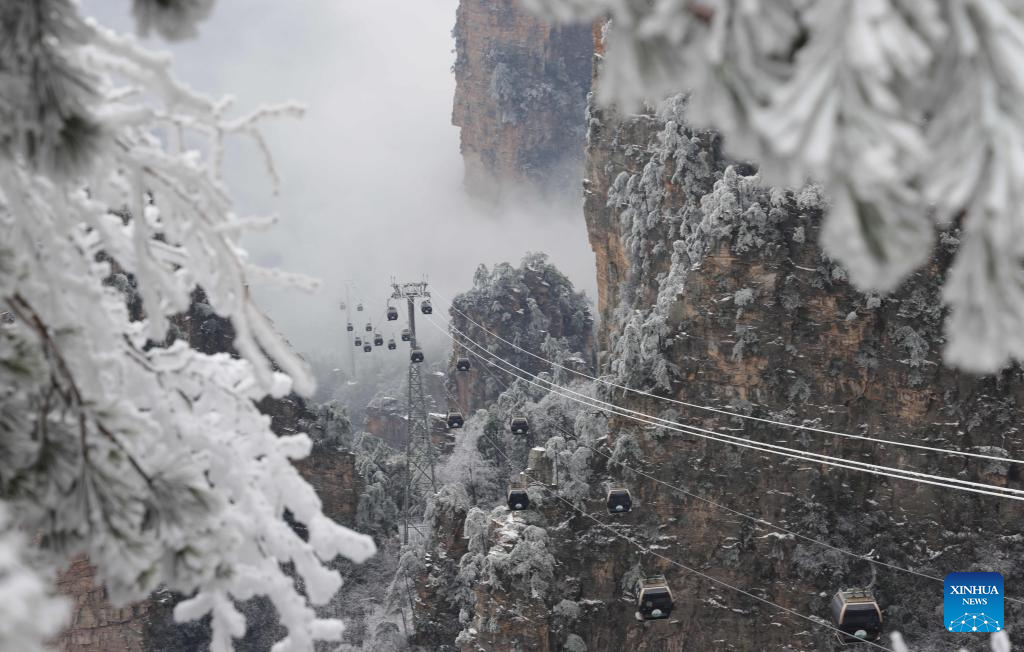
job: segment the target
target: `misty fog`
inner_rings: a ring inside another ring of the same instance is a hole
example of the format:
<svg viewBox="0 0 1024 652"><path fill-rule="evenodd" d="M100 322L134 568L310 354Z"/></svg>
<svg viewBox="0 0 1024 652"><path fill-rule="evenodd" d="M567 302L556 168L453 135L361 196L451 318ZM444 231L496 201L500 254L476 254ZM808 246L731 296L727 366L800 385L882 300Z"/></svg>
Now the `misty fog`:
<svg viewBox="0 0 1024 652"><path fill-rule="evenodd" d="M418 280L425 274L441 295L435 298L435 318L446 319L447 297L468 287L477 264L517 263L527 251L543 251L587 296L596 297L593 260L578 199L562 205L526 196L514 197L499 209L473 200L464 193L458 129L450 124L454 89L452 28L457 0L316 1L297 4L270 0L221 0L201 27L201 37L174 44L148 38L148 44L174 53L178 74L199 90L212 95L235 94L237 112L294 99L308 106L305 118L276 121L265 130L282 184L276 197L256 145L239 138L230 143L225 159L225 178L239 199L238 213L279 216L279 223L268 231L247 235L246 246L255 263L313 276L322 283L314 294L262 285L254 288L260 304L301 353L323 360L345 364L344 315L337 309L348 278L358 287L351 300L363 300L375 321L380 320L391 274L402 280ZM84 8L107 24L131 32L129 3L85 0ZM437 346L436 361L446 340L427 325L420 328L428 352Z"/></svg>

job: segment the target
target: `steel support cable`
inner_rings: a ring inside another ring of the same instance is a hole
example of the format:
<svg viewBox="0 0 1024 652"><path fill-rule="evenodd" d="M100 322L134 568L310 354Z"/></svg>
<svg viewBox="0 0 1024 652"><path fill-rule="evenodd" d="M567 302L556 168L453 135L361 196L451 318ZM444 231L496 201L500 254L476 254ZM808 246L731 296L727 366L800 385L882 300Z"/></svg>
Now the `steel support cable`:
<svg viewBox="0 0 1024 652"><path fill-rule="evenodd" d="M696 409L708 411L732 417L794 429L847 438L864 440L879 443L945 454L1009 463L1024 464L1024 460L964 451L959 451L925 445L840 432L811 426L796 424L742 414L710 406L691 403L624 386L599 377L595 377L572 368L566 367L523 348L516 344L507 340L475 321L455 306L454 302L449 302L452 310L458 313L471 323L495 338L536 359L584 378L612 387L658 400Z"/></svg>
<svg viewBox="0 0 1024 652"><path fill-rule="evenodd" d="M760 517L750 515L721 504L662 480L645 472L616 461L609 455L581 440L555 423L550 424L565 436L569 437L580 445L629 471L649 479L674 491L750 521L763 528L767 527L790 535L810 543L859 560L930 580L942 583L943 579L865 556L807 536L791 530ZM493 366L516 378L520 377L473 352L474 357L482 361L489 376L507 390L509 386L505 382L493 375L489 367ZM1015 602L1024 602L1016 599L1006 598Z"/></svg>
<svg viewBox="0 0 1024 652"><path fill-rule="evenodd" d="M805 615L795 610L778 604L768 599L759 596L666 556L649 548L629 535L623 533L576 506L570 501L553 492L540 481L529 474L527 469L519 469L520 473L525 477L539 484L548 494L567 505L574 511L591 520L603 529L615 536L633 545L643 553L656 557L689 573L700 577L719 586L723 587L773 607L788 614L828 629L841 636L850 636L821 619ZM510 468L515 468L511 459L491 437L485 433L480 433L494 446L496 451L505 458ZM871 641L860 641L878 649L894 652L891 648Z"/></svg>
<svg viewBox="0 0 1024 652"><path fill-rule="evenodd" d="M748 520L758 525L780 531L808 542L865 562L937 582L945 583L941 578L868 557L801 534L762 518L747 514L698 495L620 462L615 462L611 456L588 444L556 424L552 423L553 427L564 435L574 440L579 444L626 469L647 478L672 490ZM475 351L468 352L485 364L483 368L491 378L507 390L509 385L493 374L489 367L494 367L520 380L527 380L485 358ZM1004 596L1004 599L1017 604L1024 604L1024 600ZM496 354L488 353L495 358L500 359Z"/></svg>
<svg viewBox="0 0 1024 652"><path fill-rule="evenodd" d="M586 395L534 375L499 357L502 363L548 385L542 385L526 377L520 377L523 381L590 407L602 406L618 416L625 417L646 425L654 426L710 440L819 464L825 464L836 467L969 492L1024 501L1024 491L919 472L824 455L751 440L694 426L678 423L612 404ZM480 350L487 350L453 327L465 340ZM454 337L432 320L432 325L454 341Z"/></svg>

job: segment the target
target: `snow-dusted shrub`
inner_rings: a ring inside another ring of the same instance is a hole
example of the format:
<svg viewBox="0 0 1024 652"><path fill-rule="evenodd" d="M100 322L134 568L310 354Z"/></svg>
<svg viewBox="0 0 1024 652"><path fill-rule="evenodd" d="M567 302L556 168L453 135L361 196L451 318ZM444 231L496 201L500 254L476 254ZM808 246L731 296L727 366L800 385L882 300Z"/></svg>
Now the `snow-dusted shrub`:
<svg viewBox="0 0 1024 652"><path fill-rule="evenodd" d="M754 289L746 287L735 292L734 297L734 302L737 307L741 308L752 303L754 299Z"/></svg>
<svg viewBox="0 0 1024 652"><path fill-rule="evenodd" d="M513 578L513 584L516 589L526 591L531 597L540 599L544 598L553 579L555 561L547 547L547 533L545 529L528 524L522 530L512 549L506 553L495 546L489 553L487 559L496 572L506 573Z"/></svg>
<svg viewBox="0 0 1024 652"><path fill-rule="evenodd" d="M570 621L574 621L578 619L580 614L580 607L578 603L574 601L563 599L553 607L552 611L555 616Z"/></svg>
<svg viewBox="0 0 1024 652"><path fill-rule="evenodd" d="M609 461L610 465L622 465L634 468L642 461L642 451L636 438L632 433L620 433L615 439ZM631 473L627 469L626 473Z"/></svg>
<svg viewBox="0 0 1024 652"><path fill-rule="evenodd" d="M732 361L737 362L741 362L743 358L744 352L749 346L759 342L759 336L756 327L748 325L738 325L735 330L736 339L732 350L731 357Z"/></svg>
<svg viewBox="0 0 1024 652"><path fill-rule="evenodd" d="M440 483L459 487L465 497L465 507L494 503L503 492L499 455L487 458L481 451L492 445L489 439L482 436L487 423L487 412L481 411L480 415L475 415L466 422L452 452L437 469L437 477ZM495 438L503 436L503 429L491 427L489 437Z"/></svg>

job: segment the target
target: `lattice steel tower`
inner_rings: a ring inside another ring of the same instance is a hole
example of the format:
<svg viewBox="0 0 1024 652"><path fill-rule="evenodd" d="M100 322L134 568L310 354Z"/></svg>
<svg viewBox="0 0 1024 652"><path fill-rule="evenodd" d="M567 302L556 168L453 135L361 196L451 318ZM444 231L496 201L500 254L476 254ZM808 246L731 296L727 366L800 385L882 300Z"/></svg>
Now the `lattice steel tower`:
<svg viewBox="0 0 1024 652"><path fill-rule="evenodd" d="M420 363L414 361L411 352L408 376L406 467L403 513L403 543L408 543L408 530L413 516L420 517L424 512L427 494L437 491L435 472L436 449L432 442L425 396L422 383ZM393 292L391 299L407 301L408 326L410 337L410 352L418 349L415 323L416 299L430 299L426 281L407 283L398 283L392 279Z"/></svg>

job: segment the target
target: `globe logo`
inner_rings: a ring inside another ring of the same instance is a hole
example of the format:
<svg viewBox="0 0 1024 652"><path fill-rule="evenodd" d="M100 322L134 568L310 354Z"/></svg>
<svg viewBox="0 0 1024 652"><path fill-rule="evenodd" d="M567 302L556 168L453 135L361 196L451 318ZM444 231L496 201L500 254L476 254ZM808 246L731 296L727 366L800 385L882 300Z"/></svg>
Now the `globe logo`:
<svg viewBox="0 0 1024 652"><path fill-rule="evenodd" d="M998 621L989 619L984 613L967 613L960 617L950 621L948 630L955 632L993 632L1000 631L1001 625Z"/></svg>
<svg viewBox="0 0 1024 652"><path fill-rule="evenodd" d="M989 572L957 572L946 575L944 582L944 627L948 632L989 633L1001 631L1004 626L1004 581L1001 573Z"/></svg>

